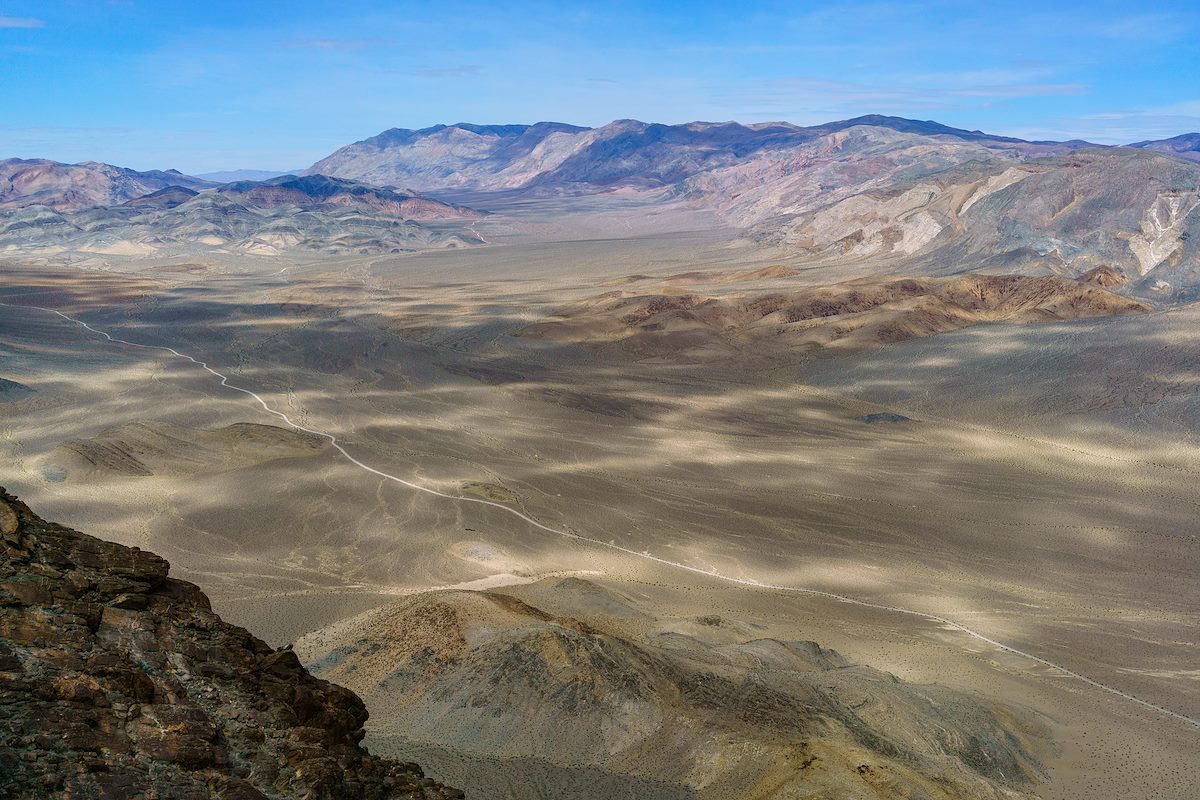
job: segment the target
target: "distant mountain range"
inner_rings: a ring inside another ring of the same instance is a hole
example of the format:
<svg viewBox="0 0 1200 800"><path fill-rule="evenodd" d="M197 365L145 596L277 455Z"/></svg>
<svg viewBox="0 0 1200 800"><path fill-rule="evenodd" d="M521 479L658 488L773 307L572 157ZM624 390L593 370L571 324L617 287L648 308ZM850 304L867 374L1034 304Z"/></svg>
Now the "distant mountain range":
<svg viewBox="0 0 1200 800"><path fill-rule="evenodd" d="M699 173L736 164L766 153L785 151L849 129L871 127L920 136L970 142L1029 155L1046 155L1094 145L1084 142L1032 142L946 126L936 122L875 115L805 127L779 122L744 125L735 122L665 125L623 119L595 129L550 122L527 125L440 125L420 130L392 129L342 148L311 166L305 173L333 175L375 184L406 186L425 191L449 188L497 190L534 187L563 187L631 185L642 188L670 185Z"/></svg>
<svg viewBox="0 0 1200 800"><path fill-rule="evenodd" d="M186 175L175 170L143 172L96 162L67 164L41 159L0 159L0 209L42 205L58 210L69 211L92 206L111 205L127 201L170 186L180 186L195 190L217 186L213 182Z"/></svg>
<svg viewBox="0 0 1200 800"><path fill-rule="evenodd" d="M979 270L1076 277L1103 265L1116 271L1124 293L1175 302L1200 298L1200 133L1112 148L1081 141L1028 141L899 117L872 115L807 127L778 122L745 125L734 122L667 125L623 119L594 129L547 121L530 125L440 125L419 130L393 129L341 148L298 175L218 184L172 171L141 172L90 162L75 165L17 160L0 162L0 208L26 208L0 215L0 247L106 248L118 240L138 251L187 242L265 254L298 247L337 252L388 252L446 243L441 235L392 223L471 218L479 213L417 194L451 192L485 207L492 192L548 197L629 193L649 203L671 203L711 212L755 243L783 250L782 257L810 263L869 263L866 274L944 275ZM472 242L471 232L449 242Z"/></svg>
<svg viewBox="0 0 1200 800"><path fill-rule="evenodd" d="M0 213L0 248L25 251L94 253L116 255L150 255L198 248L269 255L298 249L334 253L383 253L478 243L470 232L433 231L422 222L478 218L481 212L415 195L330 177L289 175L258 182L245 181L216 186L201 181L199 191L180 181L148 193L111 204L38 203ZM87 185L95 184L107 165L85 165L71 172Z"/></svg>
<svg viewBox="0 0 1200 800"><path fill-rule="evenodd" d="M1130 147L1149 149L1178 156L1188 160L1200 162L1200 133L1189 133L1162 140L1145 141L1131 144Z"/></svg>
<svg viewBox="0 0 1200 800"><path fill-rule="evenodd" d="M624 119L595 129L552 123L494 126L460 124L416 130L393 129L336 151L306 170L381 185L404 185L423 191L524 192L540 196L628 191L713 211L759 244L783 248L786 256L808 262L870 263L870 273L944 275L974 270L1079 276L1100 266L1115 268L1127 293L1175 302L1200 298L1200 165L1200 133L1122 147L1105 147L1082 141L1034 142L945 126L937 122L873 115L808 127L779 123L695 123L665 126Z"/></svg>

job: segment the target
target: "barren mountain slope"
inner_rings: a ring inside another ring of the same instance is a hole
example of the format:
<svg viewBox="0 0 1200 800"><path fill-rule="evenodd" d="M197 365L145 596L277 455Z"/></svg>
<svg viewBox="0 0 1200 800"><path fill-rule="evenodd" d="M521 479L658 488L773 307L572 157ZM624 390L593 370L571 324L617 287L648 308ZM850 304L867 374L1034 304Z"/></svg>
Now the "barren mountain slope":
<svg viewBox="0 0 1200 800"><path fill-rule="evenodd" d="M561 126L456 126L418 131L394 131L345 148L310 169L370 181L467 190L519 190L527 195L650 192L658 201L717 211L729 224L748 229L747 240L798 261L855 265L862 274L943 274L983 270L1076 276L1106 264L1130 279L1123 291L1171 302L1188 302L1199 293L1200 167L1154 150L1188 153L1189 137L1132 148L1099 148L1084 142L1029 142L899 118L870 116L806 128L785 124L695 123L671 126L621 120L599 128L566 130Z"/></svg>
<svg viewBox="0 0 1200 800"><path fill-rule="evenodd" d="M531 188L562 191L585 192L621 187L648 189L672 187L694 175L744 163L778 151L789 151L810 141L856 127L906 135L950 146L972 143L980 152L1008 152L1017 157L1061 152L1077 145L1070 143L1036 143L956 129L934 123L873 115L806 128L782 122L752 124L695 122L673 126L622 119L591 130L552 122L533 125L482 126L462 124L417 130L394 129L340 149L308 169L306 174L325 174L383 185L411 186L420 189L448 188L493 190Z"/></svg>
<svg viewBox="0 0 1200 800"><path fill-rule="evenodd" d="M543 122L532 125L499 125L481 126L462 123L449 126L440 125L420 130L391 129L371 138L345 146L312 166L304 173L327 175L381 185L391 185L420 189L474 186L490 181L490 176L502 172L516 162L553 163L556 159L547 155L564 146L569 153L574 136L590 129L558 123Z"/></svg>
<svg viewBox="0 0 1200 800"><path fill-rule="evenodd" d="M422 595L306 637L297 648L318 673L352 686L364 695L372 714L371 735L438 744L469 771L473 758L506 760L513 785L539 760L561 768L558 786L538 770L542 789L560 797L581 770L597 770L609 780L628 775L630 787L597 788L590 798L625 796L639 780L663 785L653 796L712 798L888 797L935 798L1015 798L1024 796L1041 775L1028 722L1011 711L935 686L911 686L810 642L757 638L748 624L702 613L694 619L657 619L626 597L576 577L494 592L439 592ZM507 797L502 787L468 786L473 797Z"/></svg>
<svg viewBox="0 0 1200 800"><path fill-rule="evenodd" d="M1130 292L1182 302L1195 298L1200 274L1200 166L1155 153L1116 148L1084 151L1017 164L969 163L901 181L892 173L887 184L827 201L814 195L790 205L782 196L775 216L756 222L755 236L786 246L796 257L806 260L867 263L876 271L892 262L905 265L899 268L920 274L943 274L979 269L1079 275L1100 265L1115 267L1130 279Z"/></svg>

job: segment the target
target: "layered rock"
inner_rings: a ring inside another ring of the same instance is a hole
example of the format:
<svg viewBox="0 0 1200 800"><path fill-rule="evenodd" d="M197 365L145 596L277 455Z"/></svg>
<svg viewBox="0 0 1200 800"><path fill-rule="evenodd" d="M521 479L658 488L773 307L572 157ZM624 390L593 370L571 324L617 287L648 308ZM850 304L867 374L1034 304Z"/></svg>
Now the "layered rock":
<svg viewBox="0 0 1200 800"><path fill-rule="evenodd" d="M369 800L439 800L463 796L426 778L417 766L374 758L360 746L367 714L362 701L349 690L311 676L290 650L275 651L247 631L221 621L198 586L168 577L169 563L154 554L103 541L45 521L0 488L0 783L0 796L16 798L227 798L231 800L363 798Z"/></svg>

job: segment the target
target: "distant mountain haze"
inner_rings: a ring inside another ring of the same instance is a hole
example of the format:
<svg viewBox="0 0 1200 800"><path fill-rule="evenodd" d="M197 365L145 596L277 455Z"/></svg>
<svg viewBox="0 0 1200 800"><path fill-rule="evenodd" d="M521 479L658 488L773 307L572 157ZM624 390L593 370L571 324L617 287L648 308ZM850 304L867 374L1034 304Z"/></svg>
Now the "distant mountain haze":
<svg viewBox="0 0 1200 800"><path fill-rule="evenodd" d="M219 183L225 183L237 181L252 180L256 181L266 180L288 174L299 173L301 169L280 171L255 169L235 169L231 170L218 171L198 174L197 177Z"/></svg>

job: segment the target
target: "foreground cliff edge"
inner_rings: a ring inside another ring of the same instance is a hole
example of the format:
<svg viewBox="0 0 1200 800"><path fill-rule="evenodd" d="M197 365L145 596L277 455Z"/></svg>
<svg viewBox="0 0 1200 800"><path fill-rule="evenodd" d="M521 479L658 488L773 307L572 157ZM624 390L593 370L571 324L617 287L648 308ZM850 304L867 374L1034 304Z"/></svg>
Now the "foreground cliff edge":
<svg viewBox="0 0 1200 800"><path fill-rule="evenodd" d="M373 757L360 746L368 714L361 700L351 691L311 676L290 650L275 651L244 629L227 624L211 611L208 599L195 585L168 577L169 564L157 555L100 540L41 519L0 487L0 751L0 797L11 798L225 798L243 800L266 798L440 800L464 796L425 777L417 766Z"/></svg>

